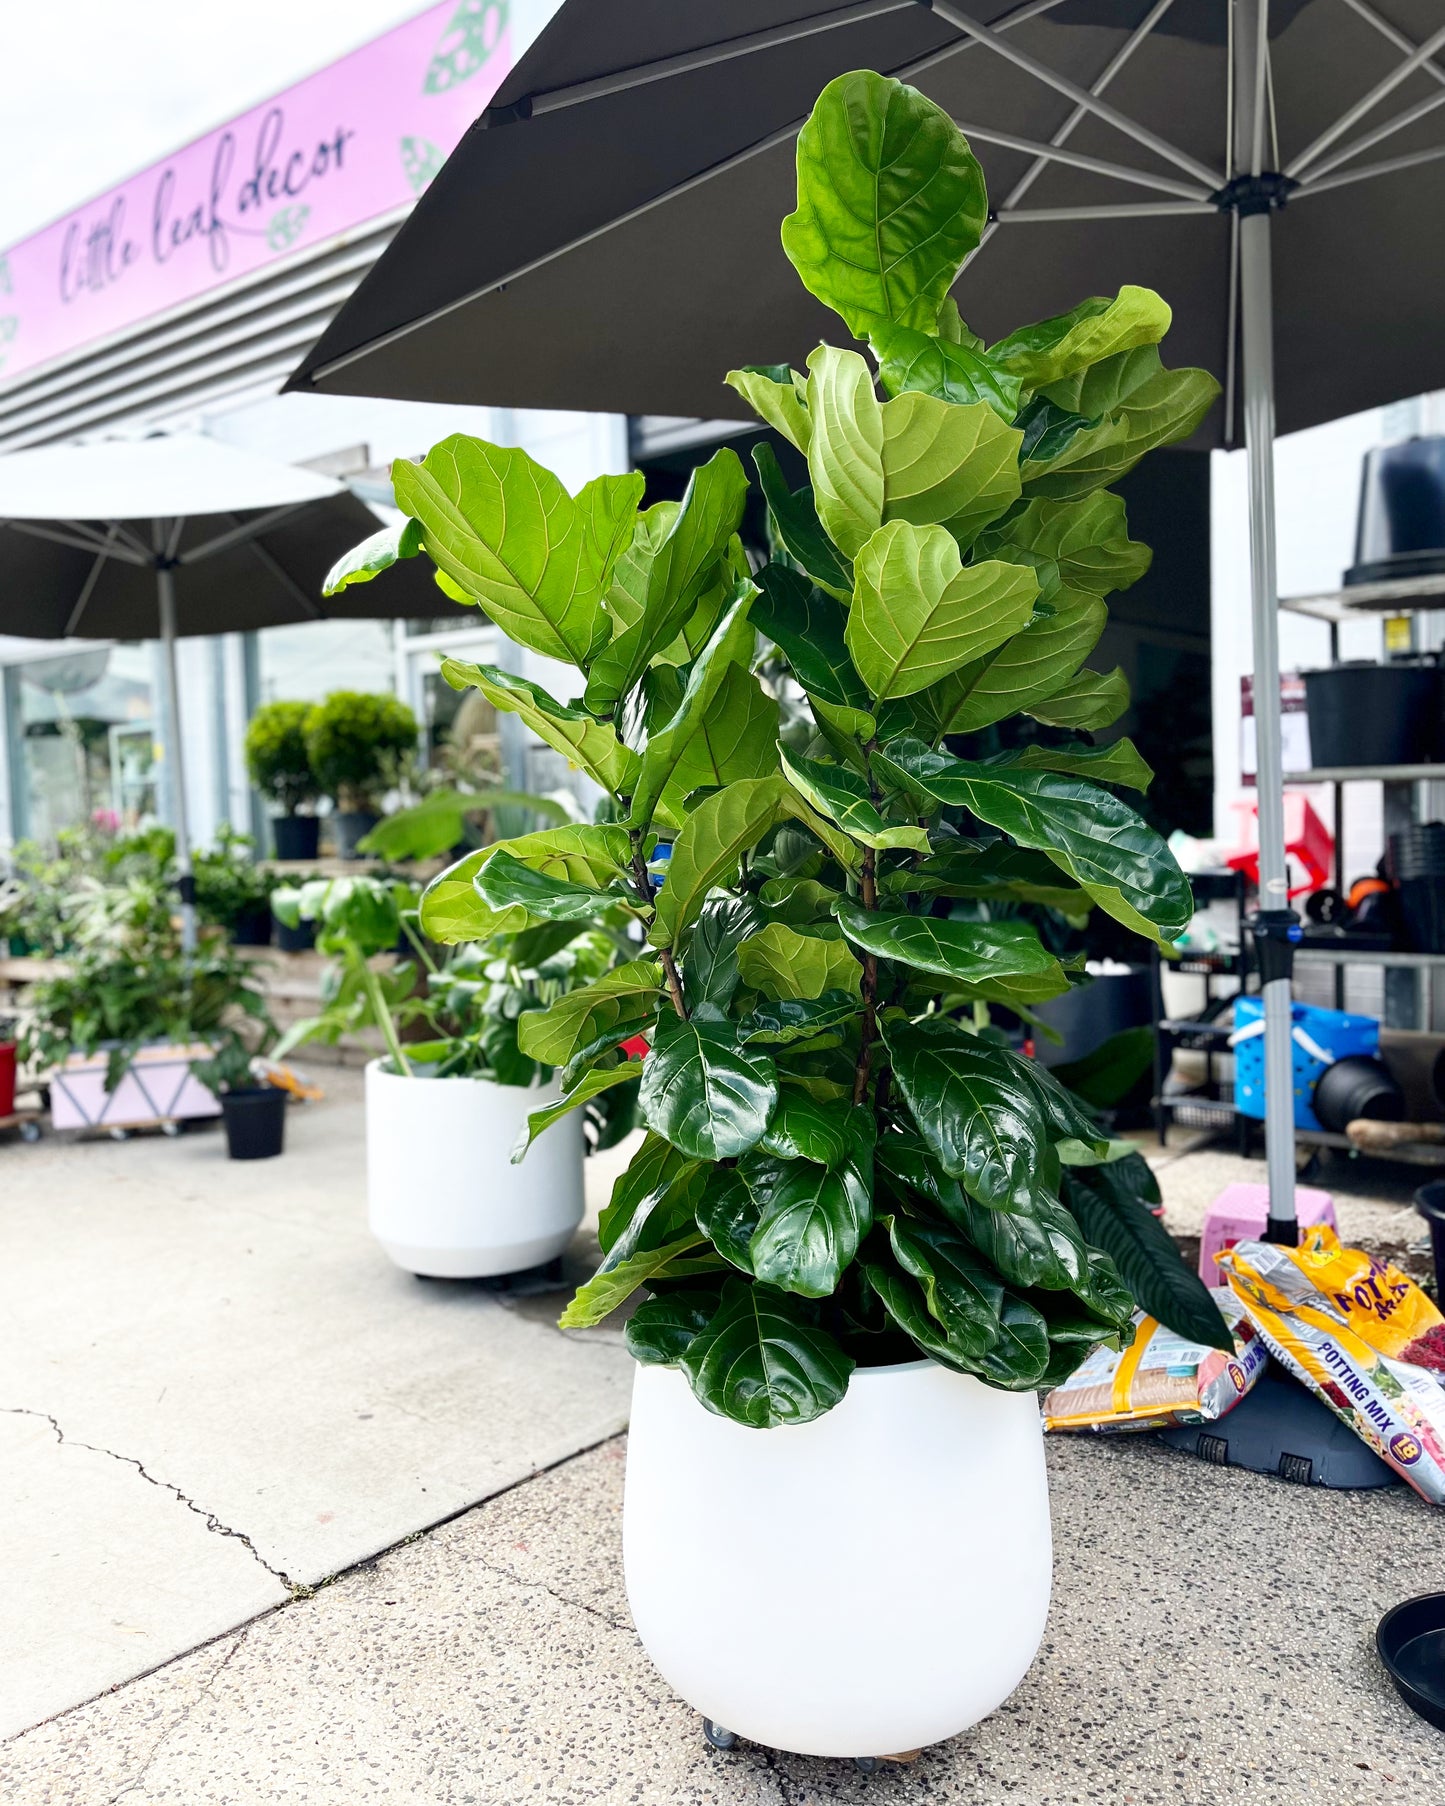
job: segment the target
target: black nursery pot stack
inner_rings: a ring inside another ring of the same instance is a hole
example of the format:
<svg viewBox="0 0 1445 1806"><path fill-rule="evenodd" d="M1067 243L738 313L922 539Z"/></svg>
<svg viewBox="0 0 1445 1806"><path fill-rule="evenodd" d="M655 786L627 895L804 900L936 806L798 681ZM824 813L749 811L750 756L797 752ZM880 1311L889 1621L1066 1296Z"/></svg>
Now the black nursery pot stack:
<svg viewBox="0 0 1445 1806"><path fill-rule="evenodd" d="M1432 953L1445 952L1445 822L1416 823L1390 836L1390 870L1400 892L1401 913L1411 950Z"/></svg>

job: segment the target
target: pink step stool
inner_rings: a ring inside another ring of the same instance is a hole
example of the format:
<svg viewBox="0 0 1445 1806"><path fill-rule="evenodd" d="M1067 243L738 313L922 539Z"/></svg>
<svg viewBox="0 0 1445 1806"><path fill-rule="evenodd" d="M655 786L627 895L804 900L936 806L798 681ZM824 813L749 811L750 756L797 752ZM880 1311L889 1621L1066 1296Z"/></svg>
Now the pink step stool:
<svg viewBox="0 0 1445 1806"><path fill-rule="evenodd" d="M1206 1286L1224 1286L1226 1279L1213 1258L1242 1240L1261 1240L1265 1232L1269 1192L1267 1184L1235 1183L1225 1188L1210 1206L1204 1222L1199 1259L1199 1275ZM1323 1223L1337 1229L1335 1209L1331 1195L1319 1189L1298 1186L1295 1193L1297 1218L1302 1228Z"/></svg>

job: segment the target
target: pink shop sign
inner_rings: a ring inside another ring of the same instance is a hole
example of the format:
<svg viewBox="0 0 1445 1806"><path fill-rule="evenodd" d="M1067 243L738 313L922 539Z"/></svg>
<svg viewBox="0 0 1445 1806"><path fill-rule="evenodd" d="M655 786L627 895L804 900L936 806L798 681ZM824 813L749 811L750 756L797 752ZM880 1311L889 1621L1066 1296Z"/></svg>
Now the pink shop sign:
<svg viewBox="0 0 1445 1806"><path fill-rule="evenodd" d="M0 254L0 384L403 207L423 190L510 70L509 0L444 0Z"/></svg>

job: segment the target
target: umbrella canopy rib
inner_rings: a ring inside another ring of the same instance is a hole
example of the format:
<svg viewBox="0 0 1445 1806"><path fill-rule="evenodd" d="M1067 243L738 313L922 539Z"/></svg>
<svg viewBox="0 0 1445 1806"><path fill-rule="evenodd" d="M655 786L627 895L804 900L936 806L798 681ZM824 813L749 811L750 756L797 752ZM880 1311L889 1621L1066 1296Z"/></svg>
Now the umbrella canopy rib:
<svg viewBox="0 0 1445 1806"><path fill-rule="evenodd" d="M317 601L305 593L293 577L256 537L249 537L245 542L246 548L269 574L291 597L301 611L305 619L317 621L325 618L324 612Z"/></svg>
<svg viewBox="0 0 1445 1806"><path fill-rule="evenodd" d="M1294 193L1293 199L1316 195L1356 182L1392 174L1436 161L1445 156L1445 145L1438 145L1354 169L1337 170L1329 175L1303 182Z"/></svg>
<svg viewBox="0 0 1445 1806"><path fill-rule="evenodd" d="M184 566L196 563L271 530L286 521L303 514L316 505L317 498L309 498L301 502L285 504L246 522L238 522L235 527L178 555L172 554L176 562Z"/></svg>
<svg viewBox="0 0 1445 1806"><path fill-rule="evenodd" d="M1386 122L1327 157L1315 163L1312 174L1316 178L1323 176L1436 110L1445 102L1445 88Z"/></svg>
<svg viewBox="0 0 1445 1806"><path fill-rule="evenodd" d="M35 538L49 541L73 549L99 554L102 558L114 557L133 565L142 565L152 562L149 558L114 546L99 536L91 534L78 524L62 523L58 526L44 525L30 521L11 520L3 523L14 531ZM60 526L71 528L69 532L60 530Z"/></svg>
<svg viewBox="0 0 1445 1806"><path fill-rule="evenodd" d="M1445 26L1441 26L1387 75L1327 128L1287 166L1285 173L1297 180L1318 157L1433 55L1445 42Z"/></svg>
<svg viewBox="0 0 1445 1806"><path fill-rule="evenodd" d="M96 555L65 625L64 638L78 634L85 611L110 554L106 549ZM118 530L118 524L113 522L109 537L113 539Z"/></svg>

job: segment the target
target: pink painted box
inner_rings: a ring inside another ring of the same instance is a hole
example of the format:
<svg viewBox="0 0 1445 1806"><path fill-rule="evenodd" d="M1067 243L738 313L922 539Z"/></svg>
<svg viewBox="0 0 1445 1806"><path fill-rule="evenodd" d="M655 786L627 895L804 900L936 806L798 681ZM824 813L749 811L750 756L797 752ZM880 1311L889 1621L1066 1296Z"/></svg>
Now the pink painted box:
<svg viewBox="0 0 1445 1806"><path fill-rule="evenodd" d="M1266 1184L1240 1182L1226 1187L1210 1206L1204 1222L1199 1259L1199 1275L1206 1286L1223 1287L1226 1279L1216 1264L1214 1256L1243 1240L1262 1240L1267 1220L1269 1190ZM1331 1194L1310 1187L1296 1187L1296 1215L1302 1228L1324 1223L1336 1229L1336 1214Z"/></svg>
<svg viewBox="0 0 1445 1806"><path fill-rule="evenodd" d="M113 1092L106 1088L107 1058L103 1052L94 1056L73 1054L50 1077L51 1118L54 1129L113 1128L220 1115L220 1102L190 1071L191 1061L209 1058L215 1049L200 1043L187 1046L152 1044L138 1049Z"/></svg>

